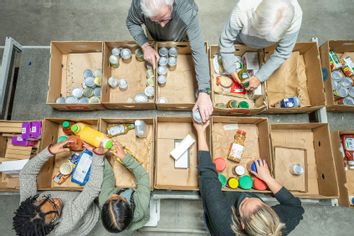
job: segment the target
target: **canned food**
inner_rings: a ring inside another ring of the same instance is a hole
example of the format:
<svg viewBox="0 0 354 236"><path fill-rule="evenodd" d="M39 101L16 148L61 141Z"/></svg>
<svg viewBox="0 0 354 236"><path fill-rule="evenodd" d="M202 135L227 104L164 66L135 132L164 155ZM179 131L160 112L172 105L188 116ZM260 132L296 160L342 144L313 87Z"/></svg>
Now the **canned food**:
<svg viewBox="0 0 354 236"><path fill-rule="evenodd" d="M304 172L304 168L299 164L293 164L290 168L290 173L294 175L297 175L298 176L303 174Z"/></svg>
<svg viewBox="0 0 354 236"><path fill-rule="evenodd" d="M94 75L92 71L93 70L87 69L85 69L83 73L84 78L93 77L94 77Z"/></svg>
<svg viewBox="0 0 354 236"><path fill-rule="evenodd" d="M166 57L160 57L159 62L159 66L166 66L168 63L168 58Z"/></svg>
<svg viewBox="0 0 354 236"><path fill-rule="evenodd" d="M167 57L169 52L170 51L166 48L165 47L161 47L159 50L159 55L162 57Z"/></svg>
<svg viewBox="0 0 354 236"><path fill-rule="evenodd" d="M196 123L201 124L203 124L202 116L201 115L199 109L197 109L197 110L193 112L193 119Z"/></svg>
<svg viewBox="0 0 354 236"><path fill-rule="evenodd" d="M338 81L343 79L344 78L346 77L344 75L341 71L337 70L335 72L334 70L331 74L331 76L333 80L337 80Z"/></svg>
<svg viewBox="0 0 354 236"><path fill-rule="evenodd" d="M177 48L173 47L171 47L170 49L169 47L168 54L170 57L176 57L177 55Z"/></svg>
<svg viewBox="0 0 354 236"><path fill-rule="evenodd" d="M78 103L78 99L76 97L70 96L65 98L65 103L68 104L77 104Z"/></svg>
<svg viewBox="0 0 354 236"><path fill-rule="evenodd" d="M166 97L159 97L158 102L159 103L163 104L168 103L168 101Z"/></svg>
<svg viewBox="0 0 354 236"><path fill-rule="evenodd" d="M79 99L79 104L88 104L89 102L89 98L87 97L83 97Z"/></svg>
<svg viewBox="0 0 354 236"><path fill-rule="evenodd" d="M341 104L349 106L354 106L354 98L349 96L344 98L343 98L339 100L338 99L338 104Z"/></svg>
<svg viewBox="0 0 354 236"><path fill-rule="evenodd" d="M94 90L94 96L95 96L99 97L101 92L101 88L100 87L96 87Z"/></svg>
<svg viewBox="0 0 354 236"><path fill-rule="evenodd" d="M166 75L167 73L167 67L163 66L159 66L157 71L159 75Z"/></svg>
<svg viewBox="0 0 354 236"><path fill-rule="evenodd" d="M348 88L340 87L334 90L333 91L334 96L341 98L347 97L349 95L349 91Z"/></svg>
<svg viewBox="0 0 354 236"><path fill-rule="evenodd" d="M151 99L152 98L154 97L154 93L155 91L153 86L150 86L146 87L144 92L147 97Z"/></svg>
<svg viewBox="0 0 354 236"><path fill-rule="evenodd" d="M86 97L90 97L94 96L94 89L88 87L84 89L83 92L83 96Z"/></svg>
<svg viewBox="0 0 354 236"><path fill-rule="evenodd" d="M170 70L172 70L172 71L176 69L177 61L178 60L174 57L170 57L168 60L168 65Z"/></svg>
<svg viewBox="0 0 354 236"><path fill-rule="evenodd" d="M100 87L101 85L101 77L95 77L94 81L95 85L96 86Z"/></svg>
<svg viewBox="0 0 354 236"><path fill-rule="evenodd" d="M149 67L146 71L146 77L147 79L152 78L154 78L154 72L152 68L150 69Z"/></svg>
<svg viewBox="0 0 354 236"><path fill-rule="evenodd" d="M353 82L351 78L347 77L345 77L342 81L341 79L340 85L345 88L349 88L351 87Z"/></svg>
<svg viewBox="0 0 354 236"><path fill-rule="evenodd" d="M127 80L123 79L120 79L119 82L119 86L120 90L125 91L123 90L127 90L128 86L128 84Z"/></svg>
<svg viewBox="0 0 354 236"><path fill-rule="evenodd" d="M144 54L141 48L137 48L135 51L136 60L142 62L144 61Z"/></svg>
<svg viewBox="0 0 354 236"><path fill-rule="evenodd" d="M134 99L136 103L144 103L148 102L148 97L143 93L138 93L135 97Z"/></svg>
<svg viewBox="0 0 354 236"><path fill-rule="evenodd" d="M119 86L119 82L115 77L111 76L108 80L108 83L111 88L115 88Z"/></svg>
<svg viewBox="0 0 354 236"><path fill-rule="evenodd" d="M353 98L354 98L354 87L351 87L349 90L349 96Z"/></svg>
<svg viewBox="0 0 354 236"><path fill-rule="evenodd" d="M94 88L96 86L94 80L94 78L92 77L87 77L84 81L85 85L88 87Z"/></svg>
<svg viewBox="0 0 354 236"><path fill-rule="evenodd" d="M95 96L91 97L89 100L89 104L95 104L100 103L100 98Z"/></svg>
<svg viewBox="0 0 354 236"><path fill-rule="evenodd" d="M61 96L57 98L56 101L57 104L65 104L66 102L65 103L65 98Z"/></svg>
<svg viewBox="0 0 354 236"><path fill-rule="evenodd" d="M131 52L131 50L127 48L123 48L125 49L122 49L120 54L123 61L123 62L128 63L130 62L132 57Z"/></svg>
<svg viewBox="0 0 354 236"><path fill-rule="evenodd" d="M121 50L118 48L113 48L111 52L111 54L117 57L121 56L120 55Z"/></svg>
<svg viewBox="0 0 354 236"><path fill-rule="evenodd" d="M94 77L98 77L102 78L102 70L101 69L97 69L96 71L95 69L94 76Z"/></svg>
<svg viewBox="0 0 354 236"><path fill-rule="evenodd" d="M166 85L167 80L166 76L162 75L160 75L159 77L158 75L157 81L160 87L161 86L162 87Z"/></svg>
<svg viewBox="0 0 354 236"><path fill-rule="evenodd" d="M74 88L72 91L72 96L77 98L81 98L83 94L83 90L80 86L80 88Z"/></svg>
<svg viewBox="0 0 354 236"><path fill-rule="evenodd" d="M148 87L149 86L154 86L154 78L148 78L146 83Z"/></svg>
<svg viewBox="0 0 354 236"><path fill-rule="evenodd" d="M144 121L142 120L136 120L134 124L135 124L135 132L137 137L142 138L146 137L147 135L146 129L146 125Z"/></svg>
<svg viewBox="0 0 354 236"><path fill-rule="evenodd" d="M336 80L332 80L332 89L335 90L339 88L340 86L340 82Z"/></svg>
<svg viewBox="0 0 354 236"><path fill-rule="evenodd" d="M109 62L111 67L116 68L120 67L119 66L119 60L118 56L112 55L109 57Z"/></svg>

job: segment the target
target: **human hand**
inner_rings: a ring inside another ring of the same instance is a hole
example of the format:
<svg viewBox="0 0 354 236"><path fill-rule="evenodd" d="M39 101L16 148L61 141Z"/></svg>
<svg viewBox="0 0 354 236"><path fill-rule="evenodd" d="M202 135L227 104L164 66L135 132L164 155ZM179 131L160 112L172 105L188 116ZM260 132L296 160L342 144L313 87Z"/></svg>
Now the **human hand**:
<svg viewBox="0 0 354 236"><path fill-rule="evenodd" d="M212 115L213 109L212 103L210 97L207 93L201 92L200 94L199 92L198 98L193 108L193 112L199 109L200 114L202 118L203 123L205 123L210 117Z"/></svg>
<svg viewBox="0 0 354 236"><path fill-rule="evenodd" d="M123 146L122 145L119 141L115 140L113 142L113 147L111 152L121 160L123 160L126 154L126 153Z"/></svg>
<svg viewBox="0 0 354 236"><path fill-rule="evenodd" d="M261 83L259 79L258 81L258 78L254 76L250 77L252 78L247 79L242 82L242 85L247 84L245 83L249 82L249 86L245 88L247 89L245 90L249 90L252 91L256 89L260 84Z"/></svg>
<svg viewBox="0 0 354 236"><path fill-rule="evenodd" d="M231 78L238 83L241 84L241 82L239 78L237 73L235 72L234 72L230 74Z"/></svg>
<svg viewBox="0 0 354 236"><path fill-rule="evenodd" d="M101 146L97 148L94 147L85 142L83 142L83 147L85 148L91 152L93 152L98 155L105 155L107 153L108 149L106 149Z"/></svg>
<svg viewBox="0 0 354 236"><path fill-rule="evenodd" d="M64 152L69 152L70 150L67 146L67 144L74 142L71 140L66 140L61 142L60 142L52 145L48 147L49 152L53 154L54 155Z"/></svg>
<svg viewBox="0 0 354 236"><path fill-rule="evenodd" d="M193 120L193 125L196 130L198 135L206 133L205 132L207 127L208 127L210 123L209 119L206 123L200 124L194 121Z"/></svg>
<svg viewBox="0 0 354 236"><path fill-rule="evenodd" d="M159 59L160 58L158 53L147 43L145 43L142 47L142 48L144 55L144 60L150 63L153 67L153 69L155 69L158 61Z"/></svg>
<svg viewBox="0 0 354 236"><path fill-rule="evenodd" d="M260 179L267 183L268 181L273 179L273 178L270 173L270 171L268 167L267 162L264 160L258 160L254 161L256 165L257 171L258 172L251 171L251 173Z"/></svg>

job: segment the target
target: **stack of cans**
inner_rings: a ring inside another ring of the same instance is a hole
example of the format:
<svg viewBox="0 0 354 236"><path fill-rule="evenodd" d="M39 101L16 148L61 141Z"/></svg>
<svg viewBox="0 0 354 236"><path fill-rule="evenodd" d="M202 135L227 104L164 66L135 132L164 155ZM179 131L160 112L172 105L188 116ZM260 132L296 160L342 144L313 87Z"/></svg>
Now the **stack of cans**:
<svg viewBox="0 0 354 236"><path fill-rule="evenodd" d="M331 73L333 93L338 104L341 104L350 106L354 106L354 92L353 81L350 77L346 77L343 72L339 70L336 70Z"/></svg>
<svg viewBox="0 0 354 236"><path fill-rule="evenodd" d="M100 69L93 71L90 69L86 69L83 73L83 79L82 86L73 88L71 92L71 96L69 96L65 97L61 96L57 98L56 103L61 104L95 104L100 103L101 91L102 70Z"/></svg>

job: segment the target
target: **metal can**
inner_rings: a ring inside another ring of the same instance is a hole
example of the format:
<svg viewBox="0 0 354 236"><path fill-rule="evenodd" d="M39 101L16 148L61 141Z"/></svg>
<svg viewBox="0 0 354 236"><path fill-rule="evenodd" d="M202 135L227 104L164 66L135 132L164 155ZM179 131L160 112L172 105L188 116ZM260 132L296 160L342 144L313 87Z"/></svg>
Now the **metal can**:
<svg viewBox="0 0 354 236"><path fill-rule="evenodd" d="M86 97L90 97L94 96L94 89L90 88L91 87L86 87L83 91L83 96Z"/></svg>
<svg viewBox="0 0 354 236"><path fill-rule="evenodd" d="M83 97L79 99L79 104L88 104L89 102L89 98L87 97Z"/></svg>
<svg viewBox="0 0 354 236"><path fill-rule="evenodd" d="M168 101L166 97L159 97L158 102L158 103L163 104L164 104L168 103Z"/></svg>
<svg viewBox="0 0 354 236"><path fill-rule="evenodd" d="M146 85L149 86L154 86L154 78L148 78L146 82Z"/></svg>
<svg viewBox="0 0 354 236"><path fill-rule="evenodd" d="M135 124L135 132L137 137L142 138L146 137L147 135L146 129L146 125L144 121L142 120L136 120L134 124Z"/></svg>
<svg viewBox="0 0 354 236"><path fill-rule="evenodd" d="M281 108L291 108L300 107L300 101L298 97L296 96L292 97L291 97L283 99L280 103Z"/></svg>
<svg viewBox="0 0 354 236"><path fill-rule="evenodd" d="M204 124L203 123L202 117L199 110L198 108L195 112L194 110L192 117L193 115L193 119L196 123L200 124Z"/></svg>
<svg viewBox="0 0 354 236"><path fill-rule="evenodd" d="M57 104L65 104L66 102L65 103L65 98L61 96L57 98L56 101Z"/></svg>
<svg viewBox="0 0 354 236"><path fill-rule="evenodd" d="M108 83L111 88L117 88L119 86L119 82L115 77L111 76L108 80Z"/></svg>
<svg viewBox="0 0 354 236"><path fill-rule="evenodd" d="M153 86L150 86L146 87L144 92L146 96L150 99L154 97L155 90Z"/></svg>
<svg viewBox="0 0 354 236"><path fill-rule="evenodd" d="M339 88L340 86L340 82L336 80L332 80L332 89L335 90Z"/></svg>
<svg viewBox="0 0 354 236"><path fill-rule="evenodd" d="M331 76L333 80L339 81L343 79L344 78L346 77L344 75L341 71L337 70L332 72L331 71Z"/></svg>
<svg viewBox="0 0 354 236"><path fill-rule="evenodd" d="M237 108L237 101L235 100L231 100L227 102L226 107L229 108Z"/></svg>
<svg viewBox="0 0 354 236"><path fill-rule="evenodd" d="M89 104L96 104L100 103L100 98L95 96L92 96L89 100Z"/></svg>
<svg viewBox="0 0 354 236"><path fill-rule="evenodd" d="M338 104L341 104L349 106L354 106L354 98L349 96L348 96L344 98L343 98L339 100L338 99Z"/></svg>
<svg viewBox="0 0 354 236"><path fill-rule="evenodd" d="M354 98L354 87L351 87L349 90L349 96Z"/></svg>
<svg viewBox="0 0 354 236"><path fill-rule="evenodd" d="M143 62L144 60L144 54L141 48L137 48L135 51L135 56L137 61Z"/></svg>
<svg viewBox="0 0 354 236"><path fill-rule="evenodd" d="M120 54L123 61L123 62L128 63L130 62L132 58L132 54L130 49L126 48L125 48L123 49L122 49Z"/></svg>
<svg viewBox="0 0 354 236"><path fill-rule="evenodd" d="M168 65L170 70L172 71L176 69L177 61L176 57L170 57L168 60Z"/></svg>
<svg viewBox="0 0 354 236"><path fill-rule="evenodd" d="M169 50L167 48L163 47L162 46L159 50L159 53L160 57L167 57L169 52Z"/></svg>
<svg viewBox="0 0 354 236"><path fill-rule="evenodd" d="M119 86L120 90L124 91L127 90L128 86L128 84L127 80L123 79L120 79L119 82Z"/></svg>
<svg viewBox="0 0 354 236"><path fill-rule="evenodd" d="M294 175L300 176L301 175L304 173L304 168L299 164L295 164L291 165L290 169L290 173Z"/></svg>
<svg viewBox="0 0 354 236"><path fill-rule="evenodd" d="M159 66L167 66L168 62L168 58L166 57L160 57L159 62Z"/></svg>
<svg viewBox="0 0 354 236"><path fill-rule="evenodd" d="M101 85L101 77L95 77L94 80L95 86L96 86L100 87Z"/></svg>
<svg viewBox="0 0 354 236"><path fill-rule="evenodd" d="M81 98L83 94L83 90L80 86L80 88L74 88L72 91L72 96L77 98Z"/></svg>
<svg viewBox="0 0 354 236"><path fill-rule="evenodd" d="M146 71L146 77L147 79L152 78L154 78L154 72L152 68L148 68Z"/></svg>
<svg viewBox="0 0 354 236"><path fill-rule="evenodd" d="M157 71L159 75L166 75L167 73L167 67L163 66L159 66Z"/></svg>
<svg viewBox="0 0 354 236"><path fill-rule="evenodd" d="M170 49L169 47L168 54L171 58L172 57L177 57L177 48L173 47L171 47Z"/></svg>
<svg viewBox="0 0 354 236"><path fill-rule="evenodd" d="M102 70L101 69L97 69L96 71L95 69L94 76L94 77L98 77L102 78Z"/></svg>
<svg viewBox="0 0 354 236"><path fill-rule="evenodd" d="M94 80L94 78L92 77L87 77L84 81L85 85L88 87L95 88L96 86Z"/></svg>
<svg viewBox="0 0 354 236"><path fill-rule="evenodd" d="M100 87L96 87L94 90L94 96L95 96L99 97L101 93L101 88Z"/></svg>
<svg viewBox="0 0 354 236"><path fill-rule="evenodd" d="M68 104L77 104L78 103L78 99L76 97L70 96L65 98L65 103Z"/></svg>
<svg viewBox="0 0 354 236"><path fill-rule="evenodd" d="M351 87L353 82L351 78L347 77L343 78L345 79L342 79L340 83L342 87L346 88L350 88Z"/></svg>
<svg viewBox="0 0 354 236"><path fill-rule="evenodd" d="M85 69L83 73L84 78L93 77L94 77L94 75L92 71L93 70L87 69Z"/></svg>
<svg viewBox="0 0 354 236"><path fill-rule="evenodd" d="M334 90L333 91L334 96L341 98L347 97L349 95L349 91L348 88L345 88L340 86L340 87Z"/></svg>
<svg viewBox="0 0 354 236"><path fill-rule="evenodd" d="M136 103L147 103L148 101L148 97L143 93L138 93L135 97L134 99Z"/></svg>
<svg viewBox="0 0 354 236"><path fill-rule="evenodd" d="M111 55L109 58L109 62L111 67L116 68L120 67L119 66L119 57L114 55Z"/></svg>
<svg viewBox="0 0 354 236"><path fill-rule="evenodd" d="M162 87L166 85L167 80L166 76L162 75L159 75L157 79L157 81L160 87L161 86Z"/></svg>
<svg viewBox="0 0 354 236"><path fill-rule="evenodd" d="M113 48L111 52L111 54L117 57L121 56L120 55L121 50L118 48Z"/></svg>

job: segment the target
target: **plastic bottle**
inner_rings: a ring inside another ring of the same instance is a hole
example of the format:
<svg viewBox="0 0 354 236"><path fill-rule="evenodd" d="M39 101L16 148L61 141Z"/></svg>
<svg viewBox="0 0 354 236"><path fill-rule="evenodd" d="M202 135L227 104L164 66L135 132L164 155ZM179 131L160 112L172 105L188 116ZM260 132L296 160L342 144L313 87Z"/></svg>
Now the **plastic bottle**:
<svg viewBox="0 0 354 236"><path fill-rule="evenodd" d="M234 137L234 141L231 146L230 152L228 156L228 159L232 161L239 162L241 161L242 155L245 147L244 146L245 141L246 137L246 131L238 129Z"/></svg>
<svg viewBox="0 0 354 236"><path fill-rule="evenodd" d="M121 124L114 126L108 129L107 132L109 137L113 137L115 136L127 134L129 131L135 128L135 125L133 124Z"/></svg>
<svg viewBox="0 0 354 236"><path fill-rule="evenodd" d="M102 147L108 149L112 148L113 144L112 140L108 138L105 134L94 129L85 124L79 122L79 123L74 124L71 128L72 132L76 135L80 137L81 140L95 147L100 147L102 144Z"/></svg>
<svg viewBox="0 0 354 236"><path fill-rule="evenodd" d="M71 129L72 125L76 124L74 123L76 122L68 121L63 121L62 125L62 129L65 134L68 135L72 135L74 134Z"/></svg>

